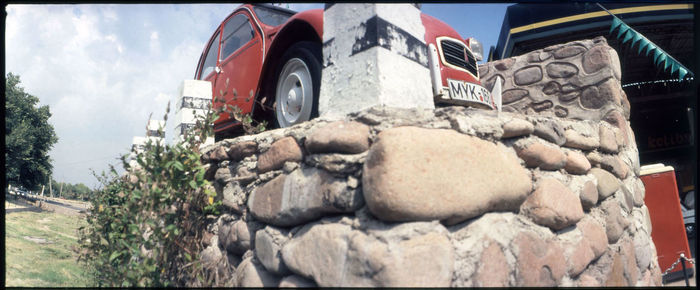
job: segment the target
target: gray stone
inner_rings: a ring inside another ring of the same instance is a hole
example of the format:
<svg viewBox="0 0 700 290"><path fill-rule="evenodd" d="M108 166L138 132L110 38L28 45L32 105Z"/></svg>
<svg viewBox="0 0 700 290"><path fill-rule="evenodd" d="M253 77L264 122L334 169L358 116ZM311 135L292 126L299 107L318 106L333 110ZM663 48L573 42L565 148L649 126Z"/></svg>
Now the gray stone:
<svg viewBox="0 0 700 290"><path fill-rule="evenodd" d="M600 92L599 96L604 102L614 104L617 108L621 108L626 118L629 118L629 104L619 81L611 77L604 82L597 86Z"/></svg>
<svg viewBox="0 0 700 290"><path fill-rule="evenodd" d="M296 169L300 167L299 164L300 163L292 162L285 162L282 168L282 171L285 173L290 173Z"/></svg>
<svg viewBox="0 0 700 290"><path fill-rule="evenodd" d="M590 137L584 136L576 131L571 129L565 131L566 142L563 145L567 147L580 149L585 150L591 150L596 149L599 145L599 141L597 136L593 137L593 136Z"/></svg>
<svg viewBox="0 0 700 290"><path fill-rule="evenodd" d="M209 265L213 265L217 263L222 259L223 255L219 247L218 246L218 241L217 237L212 239L213 244L205 248L200 254L200 259L205 266Z"/></svg>
<svg viewBox="0 0 700 290"><path fill-rule="evenodd" d="M574 76L578 73L578 68L574 65L569 63L563 62L553 62L546 65L546 69L547 75L551 78L568 78Z"/></svg>
<svg viewBox="0 0 700 290"><path fill-rule="evenodd" d="M536 51L527 55L527 61L531 63L541 62L551 57L551 54L547 52L537 51Z"/></svg>
<svg viewBox="0 0 700 290"><path fill-rule="evenodd" d="M576 286L581 287L599 287L602 285L592 276L587 274L583 274L578 277Z"/></svg>
<svg viewBox="0 0 700 290"><path fill-rule="evenodd" d="M601 168L605 169L605 170L609 171L619 178L622 179L626 178L629 172L629 170L626 164L620 160L620 158L616 156L604 156L600 164Z"/></svg>
<svg viewBox="0 0 700 290"><path fill-rule="evenodd" d="M272 170L281 169L284 163L288 161L297 162L302 161L302 153L301 149L293 137L284 137L271 144L270 148L259 156L257 167L258 173L263 173Z"/></svg>
<svg viewBox="0 0 700 290"><path fill-rule="evenodd" d="M566 141L564 134L564 130L562 126L558 123L554 121L550 120L543 120L541 119L536 122L534 130L534 135L553 143L559 146L563 145Z"/></svg>
<svg viewBox="0 0 700 290"><path fill-rule="evenodd" d="M556 231L577 223L584 215L579 197L560 182L552 178L546 178L539 181L534 192L525 200L520 209L520 213L530 218L536 223L550 228Z"/></svg>
<svg viewBox="0 0 700 290"><path fill-rule="evenodd" d="M649 237L646 233L642 234L638 234L634 236L633 241L634 246L637 265L640 269L647 269L652 261L652 256L651 245Z"/></svg>
<svg viewBox="0 0 700 290"><path fill-rule="evenodd" d="M599 126L600 149L605 152L610 153L615 153L619 152L617 140L615 132L613 129L603 125Z"/></svg>
<svg viewBox="0 0 700 290"><path fill-rule="evenodd" d="M296 275L289 275L291 276L283 277L278 286L280 288L314 288L319 287L312 281L308 280Z"/></svg>
<svg viewBox="0 0 700 290"><path fill-rule="evenodd" d="M235 161L239 161L246 157L253 155L257 149L257 143L254 141L244 141L232 145L229 147L228 156L231 160Z"/></svg>
<svg viewBox="0 0 700 290"><path fill-rule="evenodd" d="M568 231L559 235L559 238L563 240L562 245L564 249L564 253L567 260L569 276L574 277L579 275L590 263L595 257L588 240L582 239L580 231Z"/></svg>
<svg viewBox="0 0 700 290"><path fill-rule="evenodd" d="M263 266L253 257L249 257L242 261L236 271L237 287L276 287L279 285L280 279L265 270Z"/></svg>
<svg viewBox="0 0 700 290"><path fill-rule="evenodd" d="M213 237L211 241L213 244L209 246L200 252L200 261L202 262L202 266L209 271L212 271L216 273L221 276L227 275L230 270L229 266L228 266L224 257L226 255L221 250L218 245L218 240L216 236Z"/></svg>
<svg viewBox="0 0 700 290"><path fill-rule="evenodd" d="M583 56L582 66L587 75L598 71L605 67L610 65L611 61L610 53L608 51L609 48L605 46L595 46L587 51Z"/></svg>
<svg viewBox="0 0 700 290"><path fill-rule="evenodd" d="M547 83L542 90L546 95L552 95L558 93L562 90L561 86L558 82L554 81L551 81Z"/></svg>
<svg viewBox="0 0 700 290"><path fill-rule="evenodd" d="M616 192L616 199L620 200L623 208L627 213L631 213L632 210L634 206L634 194L624 183L622 184L621 185L620 190Z"/></svg>
<svg viewBox="0 0 700 290"><path fill-rule="evenodd" d="M622 210L616 201L612 200L606 200L601 205L602 210L605 212L606 234L608 238L608 242L613 245L621 236L627 226L629 226L629 221L622 216Z"/></svg>
<svg viewBox="0 0 700 290"><path fill-rule="evenodd" d="M639 277L639 270L637 267L637 261L634 247L633 243L629 238L625 238L620 244L620 252L622 257L625 264L625 271L624 275L627 279L627 285L635 285Z"/></svg>
<svg viewBox="0 0 700 290"><path fill-rule="evenodd" d="M597 186L599 194L599 199L601 200L605 199L615 193L619 188L621 184L619 180L614 176L610 173L602 169L598 168L591 168L588 173L592 174L597 180Z"/></svg>
<svg viewBox="0 0 700 290"><path fill-rule="evenodd" d="M336 153L328 154L316 154L305 156L305 163L315 167L320 168L337 175L349 175L361 170L363 164L368 153L365 152L357 154L340 154Z"/></svg>
<svg viewBox="0 0 700 290"><path fill-rule="evenodd" d="M369 147L369 127L361 123L355 122L337 121L318 128L309 134L305 142L305 146L308 152L312 154L317 153L335 153L356 154L366 151Z"/></svg>
<svg viewBox="0 0 700 290"><path fill-rule="evenodd" d="M247 222L242 220L238 220L233 222L222 225L219 229L219 242L221 247L234 254L240 255L253 248L255 244L255 232L264 226L256 222Z"/></svg>
<svg viewBox="0 0 700 290"><path fill-rule="evenodd" d="M591 167L590 163L583 154L573 151L567 151L566 154L566 164L564 168L568 173L578 175L586 174Z"/></svg>
<svg viewBox="0 0 700 290"><path fill-rule="evenodd" d="M252 172L245 166L239 166L236 170L236 176L232 178L232 180L237 181L242 185L244 186L252 182L257 178L257 174L253 172Z"/></svg>
<svg viewBox="0 0 700 290"><path fill-rule="evenodd" d="M434 110L425 108L398 108L383 106L374 106L368 109L355 113L349 114L350 118L368 125L374 126L375 131L379 128L387 128L395 126L408 126L429 123L435 119L435 115L450 107L440 108Z"/></svg>
<svg viewBox="0 0 700 290"><path fill-rule="evenodd" d="M618 253L616 252L612 254L612 263L607 276L605 280L605 287L612 287L629 286L626 279L624 275L625 270L624 269L624 264L623 257Z"/></svg>
<svg viewBox="0 0 700 290"><path fill-rule="evenodd" d="M222 201L223 205L231 209L234 213L241 214L245 210L247 198L247 194L240 185L240 182L233 181L226 184L222 191Z"/></svg>
<svg viewBox="0 0 700 290"><path fill-rule="evenodd" d="M613 110L606 114L603 120L607 122L615 127L619 130L623 147L627 147L630 143L635 141L632 135L631 129L628 124L626 118L617 110Z"/></svg>
<svg viewBox="0 0 700 290"><path fill-rule="evenodd" d="M216 182L222 185L227 183L232 180L231 172L229 168L227 167L223 167L217 169L214 177Z"/></svg>
<svg viewBox="0 0 700 290"><path fill-rule="evenodd" d="M499 284L503 278L504 272L507 277L505 282L507 286L514 286L512 279L515 268L512 248L511 244L520 232L534 229L541 235L545 237L553 237L550 230L536 225L523 216L510 212L491 212L483 215L478 218L448 227L450 240L455 250L455 261L451 287L473 287ZM505 260L499 260L501 253L496 249L500 249L505 256ZM477 279L477 277L487 277L492 280ZM493 267L504 266L499 269Z"/></svg>
<svg viewBox="0 0 700 290"><path fill-rule="evenodd" d="M528 91L524 89L507 89L509 90L504 90L502 94L502 104L509 104L517 101L529 95Z"/></svg>
<svg viewBox="0 0 700 290"><path fill-rule="evenodd" d="M515 58L508 58L506 59L500 60L493 62L494 67L498 70L502 71L510 69L515 62Z"/></svg>
<svg viewBox="0 0 700 290"><path fill-rule="evenodd" d="M353 230L350 225L334 223L326 224L314 223L305 225L299 230L298 235L293 237L290 241L286 243L282 249L282 257L285 264L294 272L306 278L313 280L321 287L338 286L360 286L358 285L351 285L350 281L343 281L351 277L345 277L345 270L349 248L349 239Z"/></svg>
<svg viewBox="0 0 700 290"><path fill-rule="evenodd" d="M555 241L542 239L533 232L523 231L513 240L514 252L517 261L515 274L516 286L535 287L553 287L558 285L565 274L567 268L561 247Z"/></svg>
<svg viewBox="0 0 700 290"><path fill-rule="evenodd" d="M521 143L516 143L516 152L519 157L524 160L527 167L538 167L543 170L557 170L565 166L567 158L563 151L558 147L546 145L538 141L535 141L528 144L525 140Z"/></svg>
<svg viewBox="0 0 700 290"><path fill-rule="evenodd" d="M636 207L640 207L644 205L645 189L644 185L641 180L642 179L634 178L633 180L632 189L634 196L633 201L634 199L634 206Z"/></svg>
<svg viewBox="0 0 700 290"><path fill-rule="evenodd" d="M566 46L561 48L557 50L553 53L554 58L559 59L565 58L577 55L582 53L587 50L586 49L585 47L574 45L570 45L572 46Z"/></svg>
<svg viewBox="0 0 700 290"><path fill-rule="evenodd" d="M522 68L518 70L514 73L514 81L516 85L523 86L532 84L542 80L543 75L542 70L539 66L527 66L529 67Z"/></svg>
<svg viewBox="0 0 700 290"><path fill-rule="evenodd" d="M289 226L298 225L318 218L329 213L335 213L352 212L360 208L364 203L362 193L358 190L348 188L344 179L336 178L324 171L313 168L300 168L288 175L282 174L265 184L256 188L249 197L248 204L252 215L259 220L277 226Z"/></svg>
<svg viewBox="0 0 700 290"><path fill-rule="evenodd" d="M489 65L487 64L479 64L478 67L479 75L486 75L488 73L489 69Z"/></svg>
<svg viewBox="0 0 700 290"><path fill-rule="evenodd" d="M600 92L598 88L594 86L589 86L584 89L581 94L580 102L583 107L587 109L594 110L602 108L606 104L605 99L600 98Z"/></svg>
<svg viewBox="0 0 700 290"><path fill-rule="evenodd" d="M594 255L594 258L598 258L604 254L607 249L608 239L606 233L605 228L597 222L592 218L584 218L575 226L581 232L582 236L582 240L586 240L592 251Z"/></svg>
<svg viewBox="0 0 700 290"><path fill-rule="evenodd" d="M257 258L267 270L277 275L286 275L291 273L282 260L281 253L282 246L289 240L288 231L281 229L268 226L263 229L258 231L257 230L255 241L255 254Z"/></svg>
<svg viewBox="0 0 700 290"><path fill-rule="evenodd" d="M505 287L509 286L509 266L507 262L506 257L498 243L493 242L482 252L479 266L478 267L474 281L475 287Z"/></svg>
<svg viewBox="0 0 700 290"><path fill-rule="evenodd" d="M583 209L587 211L596 205L598 200L598 195L599 195L597 187L594 182L588 181L584 185L581 191L580 196L581 202Z"/></svg>
<svg viewBox="0 0 700 290"><path fill-rule="evenodd" d="M652 233L652 226L649 211L647 206L646 205L642 205L641 209L644 219L644 226L647 232L650 234Z"/></svg>
<svg viewBox="0 0 700 290"><path fill-rule="evenodd" d="M469 115L465 116L457 115L459 116L452 116L448 117L452 128L457 131L468 135L475 136L485 139L492 140L501 138L503 134L502 124L500 119L485 115L473 116Z"/></svg>
<svg viewBox="0 0 700 290"><path fill-rule="evenodd" d="M554 106L554 110L555 116L562 118L564 118L568 116L568 109L563 107L559 105Z"/></svg>
<svg viewBox="0 0 700 290"><path fill-rule="evenodd" d="M221 146L217 147L213 150L209 152L210 160L216 162L218 162L223 161L228 159L228 155L225 147Z"/></svg>
<svg viewBox="0 0 700 290"><path fill-rule="evenodd" d="M502 138L507 138L525 136L534 133L534 127L532 123L528 121L519 118L515 118L502 125L503 133Z"/></svg>
<svg viewBox="0 0 700 290"><path fill-rule="evenodd" d="M362 186L365 199L373 215L385 221L444 220L450 225L494 210L516 210L532 188L529 173L519 163L516 157L504 147L486 141L449 130L408 127L399 127L382 131L370 149L363 169Z"/></svg>
<svg viewBox="0 0 700 290"><path fill-rule="evenodd" d="M570 83L566 83L566 84L562 86L561 91L566 94L573 92L576 92L580 90L580 87L576 85Z"/></svg>
<svg viewBox="0 0 700 290"><path fill-rule="evenodd" d="M422 286L445 287L450 285L453 270L453 249L447 237L445 228L434 222L417 222L390 225L382 224L371 226L364 231L355 230L349 225L338 223L315 223L304 226L282 249L282 256L287 266L294 272L302 276L313 280L321 287L418 287Z"/></svg>
<svg viewBox="0 0 700 290"><path fill-rule="evenodd" d="M596 151L591 151L586 154L586 158L588 159L592 166L597 166L602 162L603 156L599 153Z"/></svg>
<svg viewBox="0 0 700 290"><path fill-rule="evenodd" d="M553 106L553 101L549 100L543 100L545 101L535 102L531 103L528 109L530 109L537 113L546 112L550 112Z"/></svg>

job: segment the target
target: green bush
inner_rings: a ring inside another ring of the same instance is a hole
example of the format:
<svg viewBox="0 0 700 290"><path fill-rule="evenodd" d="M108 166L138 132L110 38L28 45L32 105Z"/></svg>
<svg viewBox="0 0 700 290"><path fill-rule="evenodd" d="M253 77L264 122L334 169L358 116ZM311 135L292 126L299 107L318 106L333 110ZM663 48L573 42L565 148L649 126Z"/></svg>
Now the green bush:
<svg viewBox="0 0 700 290"><path fill-rule="evenodd" d="M80 229L81 256L79 260L84 262L98 286L188 286L211 285L211 277L201 264L198 256L203 248L201 240L208 221L207 215L217 215L222 201L213 201L216 194L210 184L204 177L206 169L201 165L199 148L201 143L212 134L212 124L221 112L209 112L205 117L199 119L194 129L186 134L183 141L173 145L166 145L161 142L147 142L143 151L135 154L134 160L139 164L132 168L127 161L127 154L120 159L127 172L120 177L114 167L110 166L110 173L96 176L102 185L90 198L93 207L87 217L88 226ZM229 107L226 111L245 123L244 129L248 134L264 128L264 124L252 127L252 119ZM165 118L169 111L169 103Z"/></svg>

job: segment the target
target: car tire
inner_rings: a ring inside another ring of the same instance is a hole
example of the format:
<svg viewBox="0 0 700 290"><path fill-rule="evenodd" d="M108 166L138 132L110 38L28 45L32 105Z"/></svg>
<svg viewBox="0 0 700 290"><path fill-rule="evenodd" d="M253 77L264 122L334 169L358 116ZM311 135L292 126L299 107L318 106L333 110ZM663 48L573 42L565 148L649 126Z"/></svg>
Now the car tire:
<svg viewBox="0 0 700 290"><path fill-rule="evenodd" d="M275 110L274 119L276 128L282 128L292 126L312 119L318 116L318 98L320 89L321 75L321 44L313 42L298 42L290 47L284 54L280 63L277 69L274 88L275 101L274 106Z"/></svg>

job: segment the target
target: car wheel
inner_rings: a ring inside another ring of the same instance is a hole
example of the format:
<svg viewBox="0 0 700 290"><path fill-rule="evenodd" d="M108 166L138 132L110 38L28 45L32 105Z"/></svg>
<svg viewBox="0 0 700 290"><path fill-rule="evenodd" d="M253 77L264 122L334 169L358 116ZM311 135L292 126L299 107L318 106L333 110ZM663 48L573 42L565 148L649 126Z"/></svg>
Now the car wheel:
<svg viewBox="0 0 700 290"><path fill-rule="evenodd" d="M275 88L275 122L277 127L282 128L287 127L307 121L318 116L318 97L320 88L321 74L321 66L320 62L321 54L321 48L320 44L312 42L299 42L290 47L283 55L277 75L277 80Z"/></svg>

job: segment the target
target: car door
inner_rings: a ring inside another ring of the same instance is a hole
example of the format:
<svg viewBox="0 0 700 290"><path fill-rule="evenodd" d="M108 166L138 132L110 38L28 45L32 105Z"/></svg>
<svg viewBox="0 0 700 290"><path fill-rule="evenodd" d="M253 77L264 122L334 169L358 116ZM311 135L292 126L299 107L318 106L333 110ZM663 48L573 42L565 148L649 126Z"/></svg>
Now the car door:
<svg viewBox="0 0 700 290"><path fill-rule="evenodd" d="M223 26L221 37L220 71L216 76L216 80L213 84L215 96L224 91L224 99L226 104L237 106L245 113L251 112L262 65L263 45L262 37L258 30L254 28L247 10L240 10L227 19ZM230 118L226 115L222 115L223 121Z"/></svg>

